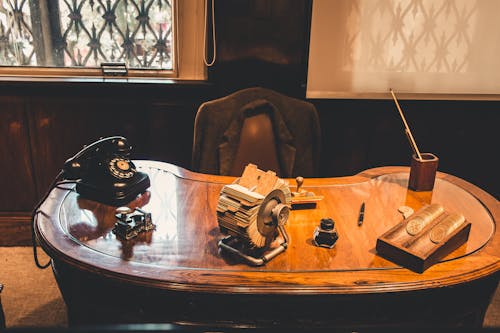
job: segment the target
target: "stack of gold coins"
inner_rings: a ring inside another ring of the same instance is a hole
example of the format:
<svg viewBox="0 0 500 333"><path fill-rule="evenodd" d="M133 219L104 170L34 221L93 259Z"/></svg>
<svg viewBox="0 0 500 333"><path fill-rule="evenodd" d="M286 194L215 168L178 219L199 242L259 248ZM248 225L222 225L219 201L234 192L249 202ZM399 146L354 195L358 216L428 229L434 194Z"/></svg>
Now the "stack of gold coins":
<svg viewBox="0 0 500 333"><path fill-rule="evenodd" d="M437 204L431 204L421 210L413 217L407 222L406 226L406 230L408 234L414 236L421 232L428 224L436 218L443 213L444 209L441 205Z"/></svg>
<svg viewBox="0 0 500 333"><path fill-rule="evenodd" d="M447 236L457 229L461 225L462 225L465 220L464 216L460 214L451 214L445 218L435 226L432 229L429 235L431 241L437 244L443 240Z"/></svg>

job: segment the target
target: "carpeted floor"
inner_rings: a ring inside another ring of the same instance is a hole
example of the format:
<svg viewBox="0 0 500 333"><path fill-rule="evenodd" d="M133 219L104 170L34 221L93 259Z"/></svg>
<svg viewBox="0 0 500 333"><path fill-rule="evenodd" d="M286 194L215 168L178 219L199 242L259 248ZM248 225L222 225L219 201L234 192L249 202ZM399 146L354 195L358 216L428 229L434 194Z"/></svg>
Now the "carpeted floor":
<svg viewBox="0 0 500 333"><path fill-rule="evenodd" d="M22 327L67 327L66 308L50 268L41 271L34 265L32 247L0 247L0 281L4 286L1 298L5 314L7 328ZM500 328L500 288L497 288L496 293L488 309L483 326L490 328ZM40 260L43 264L49 258L40 250Z"/></svg>
<svg viewBox="0 0 500 333"><path fill-rule="evenodd" d="M33 258L33 251L31 247L0 247L0 281L4 286L1 297L4 310L7 328L16 327L67 327L66 308L53 275L51 268L41 270L36 267ZM43 263L47 262L48 257L40 250L40 261Z"/></svg>

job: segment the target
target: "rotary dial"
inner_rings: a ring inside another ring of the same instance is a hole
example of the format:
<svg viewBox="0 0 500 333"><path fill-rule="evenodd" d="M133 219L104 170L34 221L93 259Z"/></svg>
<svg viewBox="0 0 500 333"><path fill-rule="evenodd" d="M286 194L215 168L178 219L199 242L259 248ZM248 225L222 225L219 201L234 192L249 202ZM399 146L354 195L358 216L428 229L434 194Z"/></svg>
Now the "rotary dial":
<svg viewBox="0 0 500 333"><path fill-rule="evenodd" d="M109 169L112 175L119 179L130 178L133 176L136 170L133 168L130 162L121 158L113 158L109 163Z"/></svg>

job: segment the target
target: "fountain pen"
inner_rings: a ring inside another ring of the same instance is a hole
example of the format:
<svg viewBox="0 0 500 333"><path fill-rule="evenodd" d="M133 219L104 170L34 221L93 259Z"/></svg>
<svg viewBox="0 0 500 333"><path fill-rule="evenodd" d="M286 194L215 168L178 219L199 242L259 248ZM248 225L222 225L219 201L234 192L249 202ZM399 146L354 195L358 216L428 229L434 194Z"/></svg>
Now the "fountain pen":
<svg viewBox="0 0 500 333"><path fill-rule="evenodd" d="M358 218L358 226L361 226L363 222L364 218L365 204L365 202L364 201L361 205Z"/></svg>

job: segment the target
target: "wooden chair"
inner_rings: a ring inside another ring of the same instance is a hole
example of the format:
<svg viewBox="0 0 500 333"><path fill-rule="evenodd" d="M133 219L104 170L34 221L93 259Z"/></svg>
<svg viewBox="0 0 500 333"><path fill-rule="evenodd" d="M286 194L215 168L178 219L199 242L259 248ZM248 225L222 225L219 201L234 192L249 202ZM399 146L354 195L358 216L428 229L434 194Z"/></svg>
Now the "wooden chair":
<svg viewBox="0 0 500 333"><path fill-rule="evenodd" d="M298 176L310 177L318 176L320 152L320 134L319 116L313 104L306 101L290 97L269 89L257 87L240 90L224 97L203 103L199 108L195 118L192 158L192 169L198 172L211 174L239 176L248 163L256 164L261 170L274 170L278 176L286 178Z"/></svg>

